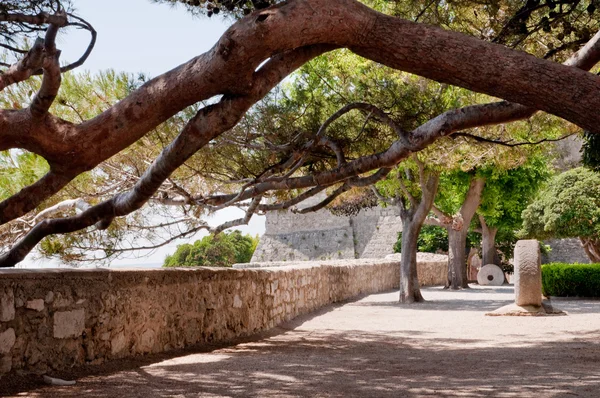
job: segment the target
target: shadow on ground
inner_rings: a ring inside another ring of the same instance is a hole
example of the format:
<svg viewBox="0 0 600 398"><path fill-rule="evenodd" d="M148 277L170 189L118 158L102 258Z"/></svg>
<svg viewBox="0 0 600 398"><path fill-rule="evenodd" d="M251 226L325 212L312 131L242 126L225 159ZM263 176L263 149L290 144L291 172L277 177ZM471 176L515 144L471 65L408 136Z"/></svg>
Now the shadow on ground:
<svg viewBox="0 0 600 398"><path fill-rule="evenodd" d="M475 338L467 338L469 333L440 341L425 338L428 332L418 331L418 325L403 331L356 330L308 329L300 327L303 323L334 310L339 310L341 306L332 306L279 328L270 333L238 345L200 353L189 350L135 361L115 363L62 374L79 378L75 387L40 387L34 384L19 388L15 386L7 393L33 397L281 397L425 397L455 396L472 397L600 397L600 330L577 333L568 341L474 347ZM475 308L482 313L497 302L482 301L458 300L451 308L460 311ZM599 306L588 302L560 302L571 311L599 313ZM419 309L441 310L450 304L441 301L419 305ZM367 305L384 307L399 304L388 302L374 302ZM349 306L362 306L367 304L353 301Z"/></svg>
<svg viewBox="0 0 600 398"><path fill-rule="evenodd" d="M284 339L263 341L235 351L222 350L214 354L196 354L183 358L183 363L167 361L122 372L99 378L91 377L81 379L75 388L48 388L38 391L29 391L28 396L35 397L51 396L72 397L156 397L241 396L264 397L268 396L339 397L410 397L459 395L471 397L508 396L521 397L580 396L595 397L600 391L600 343L568 342L558 352L552 344L540 344L525 348L449 349L435 348L430 342L356 331L337 333L332 332L331 336L306 334L293 342Z"/></svg>

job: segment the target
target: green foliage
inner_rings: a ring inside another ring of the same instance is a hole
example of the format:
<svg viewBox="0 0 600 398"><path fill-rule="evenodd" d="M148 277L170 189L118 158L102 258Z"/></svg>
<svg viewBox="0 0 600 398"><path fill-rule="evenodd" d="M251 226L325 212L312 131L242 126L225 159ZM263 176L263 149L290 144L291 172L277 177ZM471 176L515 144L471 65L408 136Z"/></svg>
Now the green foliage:
<svg viewBox="0 0 600 398"><path fill-rule="evenodd" d="M588 297L600 297L600 264L575 264L554 263L542 265L542 286L543 294L547 296Z"/></svg>
<svg viewBox="0 0 600 398"><path fill-rule="evenodd" d="M584 143L582 149L582 161L583 165L596 172L600 172L600 135L589 132L584 132Z"/></svg>
<svg viewBox="0 0 600 398"><path fill-rule="evenodd" d="M448 241L448 233L446 229L441 227L429 225L424 225L421 229L417 243L417 251L422 252L437 253L442 252L447 253L449 244ZM470 231L467 235L467 245L470 247L478 247L481 242L481 236L478 234ZM398 235L398 240L394 246L394 253L401 253L402 239L402 231Z"/></svg>
<svg viewBox="0 0 600 398"><path fill-rule="evenodd" d="M568 237L580 237L592 239L600 239L600 175L584 168L576 168L563 173L553 178L545 189L541 191L537 198L523 213L523 228L520 234L526 237L534 237L540 239L555 237L561 238Z"/></svg>
<svg viewBox="0 0 600 398"><path fill-rule="evenodd" d="M168 267L195 266L230 267L235 263L242 263L249 262L258 243L258 236L242 235L240 231L236 230L230 233L225 232L215 236L211 235L205 237L197 241L193 244L188 244L178 245L174 254L166 256L163 266Z"/></svg>
<svg viewBox="0 0 600 398"><path fill-rule="evenodd" d="M3 200L13 195L24 187L32 184L38 180L49 171L48 163L40 156L32 153L18 150L0 152L0 200Z"/></svg>
<svg viewBox="0 0 600 398"><path fill-rule="evenodd" d="M497 228L507 234L520 228L522 224L522 212L538 192L542 184L550 178L550 171L548 162L545 158L538 156L533 156L521 166L508 170L492 167L483 170L479 173L487 178L478 213L484 217L488 226Z"/></svg>

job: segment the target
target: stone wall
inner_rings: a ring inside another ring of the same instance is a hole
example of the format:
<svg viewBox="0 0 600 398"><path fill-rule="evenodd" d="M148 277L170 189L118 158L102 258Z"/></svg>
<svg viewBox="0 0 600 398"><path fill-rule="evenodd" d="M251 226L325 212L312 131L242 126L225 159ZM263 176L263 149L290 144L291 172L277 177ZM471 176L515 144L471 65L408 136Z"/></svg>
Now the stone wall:
<svg viewBox="0 0 600 398"><path fill-rule="evenodd" d="M551 248L550 252L542 256L542 263L551 263L555 262L570 263L590 263L589 257L587 256L579 239L577 238L570 238L568 239L552 239L544 241L543 243L550 246Z"/></svg>
<svg viewBox="0 0 600 398"><path fill-rule="evenodd" d="M292 269L300 265L309 267L344 266L361 266L367 264L377 264L390 263L394 264L395 269L393 278L395 279L393 287L398 289L399 283L399 278L400 254L396 253L387 256L383 259L332 260L328 260L320 261L316 260L297 263L281 261L245 263L232 265L234 269L270 269L274 268L283 269L290 268ZM417 253L417 264L419 281L421 286L428 286L445 285L447 278L447 272L448 256L439 254L427 253Z"/></svg>
<svg viewBox="0 0 600 398"><path fill-rule="evenodd" d="M195 269L119 270L0 270L0 374L19 369L39 373L86 364L97 364L111 359L164 351L205 342L225 342L236 337L250 335L326 305L360 295L388 290L398 286L400 262L392 260L354 260L321 263L299 264L279 268L237 269L199 268Z"/></svg>
<svg viewBox="0 0 600 398"><path fill-rule="evenodd" d="M378 207L370 209L362 210L356 217L335 216L326 209L306 214L296 214L290 211L278 211L266 213L266 229L252 258L252 262L279 261L333 260L338 259L371 258L382 258L389 254L393 253L393 247L402 228L402 225L397 208L391 207L386 208ZM300 208L311 206L325 198L324 194L303 202Z"/></svg>

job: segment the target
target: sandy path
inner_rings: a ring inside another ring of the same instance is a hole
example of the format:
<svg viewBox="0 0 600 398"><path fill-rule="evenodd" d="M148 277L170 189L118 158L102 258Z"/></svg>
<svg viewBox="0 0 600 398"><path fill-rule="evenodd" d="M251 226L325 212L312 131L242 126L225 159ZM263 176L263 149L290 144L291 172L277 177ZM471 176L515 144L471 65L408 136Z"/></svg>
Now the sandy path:
<svg viewBox="0 0 600 398"><path fill-rule="evenodd" d="M488 397L600 397L600 301L558 301L553 304L568 312L568 316L542 317L487 317L483 314L513 301L512 287L486 288L475 287L469 291L455 292L434 288L424 289L424 295L428 302L414 306L398 305L396 292L368 296L358 301L331 307L278 328L273 335L235 346L202 353L185 353L175 357L162 356L89 368L61 376L78 378L75 387L40 387L34 383L26 386L11 384L10 389L15 396L48 397L243 397L435 397L443 396Z"/></svg>

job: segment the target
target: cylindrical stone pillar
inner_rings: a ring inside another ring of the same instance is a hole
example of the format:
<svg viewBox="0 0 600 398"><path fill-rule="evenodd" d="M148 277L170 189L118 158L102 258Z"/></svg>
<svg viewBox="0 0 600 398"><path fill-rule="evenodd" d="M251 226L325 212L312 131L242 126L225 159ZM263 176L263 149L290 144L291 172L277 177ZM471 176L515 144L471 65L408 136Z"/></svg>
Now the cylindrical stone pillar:
<svg viewBox="0 0 600 398"><path fill-rule="evenodd" d="M514 279L515 303L520 306L541 306L542 302L541 260L541 256L539 244L538 240L520 240L515 244L514 255Z"/></svg>

